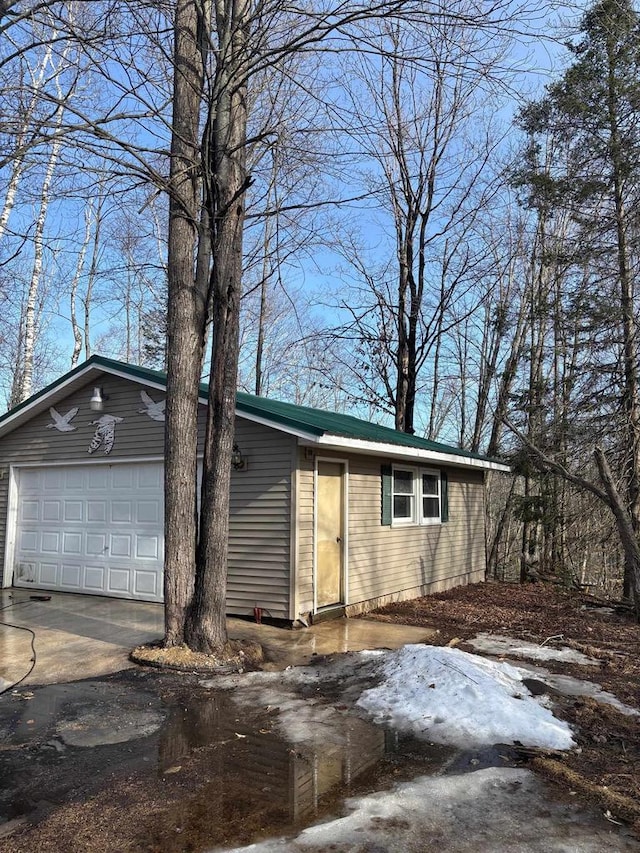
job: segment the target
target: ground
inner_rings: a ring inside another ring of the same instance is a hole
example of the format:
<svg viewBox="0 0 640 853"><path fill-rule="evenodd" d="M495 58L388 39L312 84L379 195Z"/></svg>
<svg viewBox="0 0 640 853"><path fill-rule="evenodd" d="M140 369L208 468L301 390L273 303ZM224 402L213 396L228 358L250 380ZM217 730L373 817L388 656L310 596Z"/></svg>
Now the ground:
<svg viewBox="0 0 640 853"><path fill-rule="evenodd" d="M151 643L139 646L132 650L130 659L141 665L187 672L218 673L233 671L243 672L258 669L263 660L263 651L259 643L243 640L231 640L226 643L220 656L191 651L186 645L182 645L165 648L161 642Z"/></svg>
<svg viewBox="0 0 640 853"><path fill-rule="evenodd" d="M141 667L98 677L11 690L0 704L0 820L0 847L4 853L93 853L102 849L122 853L191 853L257 843L252 850L421 851L427 837L444 853L477 850L639 850L640 844L628 835L627 825L640 837L640 787L637 771L640 750L639 719L589 699L553 695L553 714L570 722L579 749L559 753L504 745L462 751L378 725L355 706L362 693L382 681L376 665L387 652L315 655L312 666L249 673L203 675ZM640 709L639 627L626 611L619 612L590 597L554 586L479 584L385 608L365 618L423 626L430 643L475 651L468 642L479 634L505 635L546 647L570 647L600 661L596 667L545 660L545 669L596 682L627 705ZM418 823L410 826L406 802L414 800ZM293 644L305 633L281 632ZM352 843L345 840L349 820L354 820ZM308 828L330 841L303 835ZM396 807L389 806L389 792L395 792ZM595 807L580 811L583 802Z"/></svg>
<svg viewBox="0 0 640 853"><path fill-rule="evenodd" d="M600 599L553 584L510 585L486 583L456 588L447 592L391 605L369 614L369 618L420 626L436 627L439 633L431 642L441 645L454 644L467 651L475 651L464 642L481 633L494 633L540 644L544 643L573 648L601 661L597 674L589 667L555 661L544 662L550 671L596 681L601 687L632 707L640 710L640 628L628 608L616 609ZM554 713L568 721L574 729L579 750L542 758L532 753L534 769L579 789L582 795L629 822L640 835L640 727L637 716L626 716L611 707L588 698L561 699L555 695Z"/></svg>

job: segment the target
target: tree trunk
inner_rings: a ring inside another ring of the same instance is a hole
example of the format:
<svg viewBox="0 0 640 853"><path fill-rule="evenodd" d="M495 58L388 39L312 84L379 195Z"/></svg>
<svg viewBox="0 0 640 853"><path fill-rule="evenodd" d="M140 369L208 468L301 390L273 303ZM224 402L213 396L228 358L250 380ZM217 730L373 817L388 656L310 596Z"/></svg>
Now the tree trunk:
<svg viewBox="0 0 640 853"><path fill-rule="evenodd" d="M614 516L625 559L625 576L629 576L630 586L630 591L638 621L640 621L640 547L631 516L625 505L616 485L606 458L601 448L596 446L594 456L600 478L608 498L608 502Z"/></svg>
<svg viewBox="0 0 640 853"><path fill-rule="evenodd" d="M70 318L74 340L74 344L71 359L71 369L77 366L82 348L82 334L77 319L76 304L78 288L84 267L86 253L91 235L91 221L93 208L89 203L85 209L85 234L83 242L78 255L74 277L71 284L70 291Z"/></svg>
<svg viewBox="0 0 640 853"><path fill-rule="evenodd" d="M615 38L611 35L607 40L608 78L607 82L608 100L608 113L610 136L610 151L613 181L617 255L622 319L624 379L623 404L627 420L626 427L626 455L629 468L627 495L631 521L635 537L640 531L640 402L637 360L637 335L635 309L634 287L630 270L626 232L628 224L624 201L623 181L624 175L618 119L620 109L616 95L617 84ZM631 599L634 581L631 573L633 568L626 559L623 583L623 596Z"/></svg>
<svg viewBox="0 0 640 853"><path fill-rule="evenodd" d="M186 614L193 592L197 535L197 450L198 389L202 360L207 297L196 284L195 265L201 195L199 177L199 123L203 84L203 59L200 42L202 19L200 5L192 0L177 0L175 16L174 67L174 91L171 150L168 251L168 305L167 324L168 346L166 417L165 424L165 561L164 584L165 610L165 646L183 644Z"/></svg>
<svg viewBox="0 0 640 853"><path fill-rule="evenodd" d="M36 340L36 311L38 295L42 274L44 251L44 230L50 198L51 185L61 146L61 140L53 141L41 190L39 213L35 225L33 240L34 257L32 271L25 309L24 324L24 332L22 346L21 382L18 403L26 399L32 394L33 380L34 359ZM61 105L56 111L54 127L59 128L61 124L63 115L63 109Z"/></svg>
<svg viewBox="0 0 640 853"><path fill-rule="evenodd" d="M19 183L25 168L25 154L22 149L29 132L34 135L33 120L40 96L40 92L45 76L45 69L50 65L53 48L54 38L47 47L44 54L37 67L31 74L31 93L27 104L21 112L19 128L15 138L14 149L16 153L12 158L10 176L6 186L5 195L2 210L0 214L0 242L4 236L15 202Z"/></svg>
<svg viewBox="0 0 640 853"><path fill-rule="evenodd" d="M239 339L239 319L242 273L242 241L245 213L244 202L248 183L246 164L247 95L244 74L250 5L248 0L240 0L231 7L222 0L216 0L216 11L219 45L215 99L212 106L215 111L211 125L210 163L204 165L212 179L213 267L213 340L209 389L209 406L205 441L199 539L194 594L186 628L187 643L192 650L208 653L221 653L227 640L226 623L226 595L231 459L234 437Z"/></svg>

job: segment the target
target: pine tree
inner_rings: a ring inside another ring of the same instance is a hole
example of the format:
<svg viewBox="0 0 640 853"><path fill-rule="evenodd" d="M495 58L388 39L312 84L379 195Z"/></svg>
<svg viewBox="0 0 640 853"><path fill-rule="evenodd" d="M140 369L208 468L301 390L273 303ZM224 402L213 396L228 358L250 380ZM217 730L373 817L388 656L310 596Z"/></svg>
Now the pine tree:
<svg viewBox="0 0 640 853"><path fill-rule="evenodd" d="M579 343L579 361L590 382L575 382L571 399L572 442L588 431L589 442L597 445L596 461L605 499L614 512L625 555L624 595L640 590L640 567L637 563L640 526L640 403L635 278L640 252L640 242L635 214L640 183L640 18L628 0L602 0L585 13L580 30L581 39L568 47L574 60L559 81L549 87L544 98L526 107L519 120L528 137L526 164L517 181L527 189L527 203L539 213L543 210L552 216L546 224L568 223L571 238L563 243L563 256L543 257L542 262L562 276L559 313L557 303L547 305L547 321L557 332L557 324L588 330ZM557 432L558 424L551 419L544 426Z"/></svg>

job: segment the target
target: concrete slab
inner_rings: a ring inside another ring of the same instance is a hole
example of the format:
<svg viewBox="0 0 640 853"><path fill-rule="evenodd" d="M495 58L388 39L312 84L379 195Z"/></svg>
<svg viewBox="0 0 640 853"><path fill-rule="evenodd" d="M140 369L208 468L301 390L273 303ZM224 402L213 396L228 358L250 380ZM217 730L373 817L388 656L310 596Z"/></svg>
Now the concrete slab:
<svg viewBox="0 0 640 853"><path fill-rule="evenodd" d="M162 637L164 616L162 605L91 596L12 589L4 589L0 600L0 624L5 623L8 627L0 627L0 679L12 683L23 677L30 667L32 658L31 644L32 638L28 631L11 628L9 624L32 630L35 634L36 665L23 684L49 684L105 675L134 665L127 658L132 647ZM32 601L30 595L51 595L51 601Z"/></svg>
<svg viewBox="0 0 640 853"><path fill-rule="evenodd" d="M100 676L134 666L128 659L129 650L140 644L159 639L165 630L163 605L94 596L43 592L52 597L47 601L32 600L31 596L41 594L35 590L4 589L0 593L0 689L16 682L28 672L33 657L32 642L35 649L35 666L22 685L59 683ZM372 620L341 618L306 628L292 630L236 619L227 619L229 637L255 640L265 647L268 668L277 669L306 663L315 655L379 648L397 648L408 643L428 642L433 633L426 629L377 622Z"/></svg>

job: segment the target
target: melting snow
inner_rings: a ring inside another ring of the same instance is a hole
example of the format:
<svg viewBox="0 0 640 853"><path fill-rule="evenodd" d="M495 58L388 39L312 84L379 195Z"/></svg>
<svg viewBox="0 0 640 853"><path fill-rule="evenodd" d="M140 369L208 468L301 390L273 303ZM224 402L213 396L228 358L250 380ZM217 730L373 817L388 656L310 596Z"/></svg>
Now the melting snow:
<svg viewBox="0 0 640 853"><path fill-rule="evenodd" d="M405 853L409 850L420 851L437 850L441 853L514 853L600 853L604 851L638 851L638 843L595 820L574 804L559 803L545 797L545 785L527 770L491 768L457 776L431 778L423 777L397 786L394 790L347 800L347 815L306 828L294 838L277 838L234 849L228 853L294 853L305 851L320 851Z"/></svg>
<svg viewBox="0 0 640 853"><path fill-rule="evenodd" d="M231 689L235 702L271 708L279 727L292 743L328 744L342 741L353 719L349 711L354 702L380 721L432 741L468 749L513 741L535 746L569 750L574 745L568 725L553 716L546 697L534 699L522 682L535 672L544 680L562 690L578 689L579 683L537 669L532 665L517 666L469 654L457 649L413 645L391 652L375 651L344 655L315 666L298 667L282 672L232 676L201 683ZM492 768L456 775L419 778L386 791L347 800L344 815L306 828L294 838L277 838L237 848L227 853L301 853L323 851L404 853L408 850L438 849L442 853L511 853L592 853L639 850L637 842L571 802L557 802L557 793L548 794L546 784L524 769Z"/></svg>
<svg viewBox="0 0 640 853"><path fill-rule="evenodd" d="M621 702L615 695L603 690L599 684L574 678L570 676L550 673L547 669L530 665L523 664L517 667L524 678L534 677L565 696L571 696L590 697L601 703L610 705L626 716L640 715L638 710Z"/></svg>
<svg viewBox="0 0 640 853"><path fill-rule="evenodd" d="M575 746L569 726L554 717L551 711L534 699L522 683L523 675L517 667L466 653L458 649L415 645L410 645L385 655L382 683L364 692L357 704L371 713L378 722L383 722L434 742L466 748L517 741L525 745L556 749L569 749Z"/></svg>
<svg viewBox="0 0 640 853"><path fill-rule="evenodd" d="M583 665L594 666L600 665L600 661L566 647L559 649L548 646L543 646L503 636L482 633L467 641L474 649L490 654L514 656L546 661L554 660Z"/></svg>
<svg viewBox="0 0 640 853"><path fill-rule="evenodd" d="M371 714L374 720L436 743L469 749L501 743L519 742L524 745L555 749L569 749L575 746L569 725L553 716L547 696L534 698L522 682L532 674L526 669L463 652L458 649L428 646L419 644L388 652L374 651L349 654L319 666L298 667L276 673L261 672L201 682L205 686L232 688L236 702L277 709L277 726L291 743L315 742L319 739L338 736L344 724L343 715L329 703L315 700L314 689L318 700L323 698L323 684L339 682L343 700L349 705L354 703ZM305 687L306 699L299 695L300 686ZM372 682L378 686L367 689Z"/></svg>

